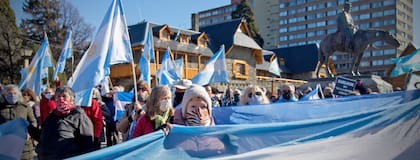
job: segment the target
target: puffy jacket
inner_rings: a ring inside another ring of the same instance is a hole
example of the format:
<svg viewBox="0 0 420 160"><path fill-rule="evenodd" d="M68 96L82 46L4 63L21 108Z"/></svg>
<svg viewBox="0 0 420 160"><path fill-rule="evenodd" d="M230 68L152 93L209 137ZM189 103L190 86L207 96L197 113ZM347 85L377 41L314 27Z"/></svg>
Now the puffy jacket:
<svg viewBox="0 0 420 160"><path fill-rule="evenodd" d="M43 125L42 128L40 141L37 148L39 159L62 159L78 155L92 151L94 149L93 126L91 121L80 107L77 107L68 114L64 116L57 116L56 114L52 113L48 116Z"/></svg>

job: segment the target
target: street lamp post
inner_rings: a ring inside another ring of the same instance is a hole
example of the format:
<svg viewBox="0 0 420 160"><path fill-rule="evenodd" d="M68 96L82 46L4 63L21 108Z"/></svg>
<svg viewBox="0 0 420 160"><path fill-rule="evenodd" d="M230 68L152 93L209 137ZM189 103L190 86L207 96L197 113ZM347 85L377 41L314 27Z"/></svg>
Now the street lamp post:
<svg viewBox="0 0 420 160"><path fill-rule="evenodd" d="M24 59L24 62L23 67L25 68L29 66L29 59L32 55L33 51L30 49L28 49L24 48L23 50L22 48L22 52L21 54Z"/></svg>

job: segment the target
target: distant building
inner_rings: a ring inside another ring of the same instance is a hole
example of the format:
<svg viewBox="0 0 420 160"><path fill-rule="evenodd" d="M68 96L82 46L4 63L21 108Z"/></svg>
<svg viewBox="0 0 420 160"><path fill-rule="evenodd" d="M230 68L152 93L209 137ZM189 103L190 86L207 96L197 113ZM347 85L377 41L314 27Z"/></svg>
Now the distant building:
<svg viewBox="0 0 420 160"><path fill-rule="evenodd" d="M251 8L253 9L255 19L265 43L263 49L272 49L299 46L308 44L319 43L326 35L336 31L336 15L340 12L346 0L249 0ZM360 65L360 71L363 73L369 73L385 77L388 70L392 65L391 58L394 58L401 54L403 50L413 39L413 0L368 0L364 1L358 0L350 0L352 3L352 11L351 13L356 25L361 29L375 28L389 31L392 33L397 33L397 39L403 44L397 49L382 42L375 43L373 47L369 47L365 53ZM222 22L223 20L227 21L231 19L229 11L234 11L237 3L232 1L232 4L212 9L198 12L200 19L200 26L209 25ZM350 55L346 54L332 56L338 74L348 72L352 64Z"/></svg>

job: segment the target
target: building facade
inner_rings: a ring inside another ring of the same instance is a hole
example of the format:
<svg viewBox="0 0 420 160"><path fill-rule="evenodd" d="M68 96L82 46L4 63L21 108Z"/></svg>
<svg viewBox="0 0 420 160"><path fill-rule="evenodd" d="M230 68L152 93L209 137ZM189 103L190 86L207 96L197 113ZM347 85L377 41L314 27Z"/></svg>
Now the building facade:
<svg viewBox="0 0 420 160"><path fill-rule="evenodd" d="M270 49L290 47L318 43L327 35L336 32L337 28L336 21L336 15L342 11L345 0L249 0L254 13L255 19L261 34L265 42L264 49ZM413 0L349 0L352 4L352 9L351 14L355 24L360 29L379 29L388 31L396 36L402 45L397 49L383 42L377 42L367 49L364 54L360 66L361 73L378 75L383 77L387 77L387 71L392 65L391 58L396 58L413 39ZM351 55L347 54L340 54L332 56L337 74L343 73L347 73L351 67ZM214 17L219 17L215 14L223 12L213 12L210 17L200 13L206 13L210 10L199 12L200 21L206 19L206 25L215 20L208 20ZM235 3L220 8L236 7ZM228 15L224 11L222 15Z"/></svg>

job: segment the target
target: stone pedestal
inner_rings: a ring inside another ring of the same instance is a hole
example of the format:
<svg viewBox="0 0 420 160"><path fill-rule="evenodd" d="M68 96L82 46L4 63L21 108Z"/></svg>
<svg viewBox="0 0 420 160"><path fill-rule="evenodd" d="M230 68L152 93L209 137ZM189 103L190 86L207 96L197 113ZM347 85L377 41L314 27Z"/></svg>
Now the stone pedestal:
<svg viewBox="0 0 420 160"><path fill-rule="evenodd" d="M381 93L385 93L392 92L393 88L391 84L382 79L380 76L372 75L353 76L351 75L341 75L343 76L351 79L358 80L358 79L362 80L364 87L369 88L374 92ZM334 84L335 78L322 78L318 79L312 79L308 80L308 83L298 87L303 89L309 86L313 88L315 88L317 84L321 84L322 87L335 85Z"/></svg>

